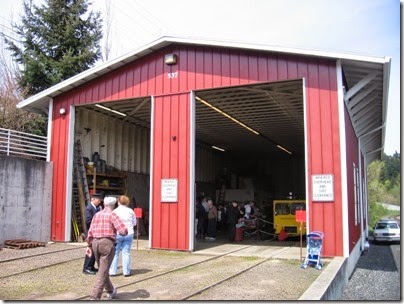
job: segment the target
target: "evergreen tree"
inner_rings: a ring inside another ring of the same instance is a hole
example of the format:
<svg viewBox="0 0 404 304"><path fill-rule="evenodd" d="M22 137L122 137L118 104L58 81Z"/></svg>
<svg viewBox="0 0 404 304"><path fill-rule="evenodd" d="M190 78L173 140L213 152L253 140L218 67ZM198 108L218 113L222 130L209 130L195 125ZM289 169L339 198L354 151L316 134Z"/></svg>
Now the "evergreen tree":
<svg viewBox="0 0 404 304"><path fill-rule="evenodd" d="M87 69L95 63L101 56L100 41L102 37L102 22L99 12L88 11L90 5L88 0L45 0L43 4L39 6L32 4L32 0L24 0L23 6L24 12L22 19L22 24L11 24L20 40L17 44L3 35L5 41L14 58L19 64L21 71L18 83L25 97L35 94Z"/></svg>
<svg viewBox="0 0 404 304"><path fill-rule="evenodd" d="M400 183L400 179L401 163L400 154L396 152L391 156L384 154L383 153L382 159L384 163L385 164L380 176L381 181L386 184L386 185L389 189L393 187L398 183Z"/></svg>

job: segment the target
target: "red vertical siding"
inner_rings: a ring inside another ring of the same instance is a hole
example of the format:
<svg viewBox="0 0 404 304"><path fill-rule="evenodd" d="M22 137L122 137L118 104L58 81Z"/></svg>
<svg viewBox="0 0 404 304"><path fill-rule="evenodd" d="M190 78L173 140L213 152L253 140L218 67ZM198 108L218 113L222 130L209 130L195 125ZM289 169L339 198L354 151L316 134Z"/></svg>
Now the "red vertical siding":
<svg viewBox="0 0 404 304"><path fill-rule="evenodd" d="M230 56L229 51L225 50L223 50L220 52L221 56L221 62L220 60L221 66L221 73L220 75L222 86L229 86L231 83L231 67L230 60L231 60Z"/></svg>
<svg viewBox="0 0 404 304"><path fill-rule="evenodd" d="M359 241L361 233L360 228L360 222L355 226L355 202L354 179L353 164L355 163L356 167L359 168L358 153L358 141L355 134L351 123L349 119L349 115L346 107L344 107L345 115L345 126L347 154L346 153L347 165L347 189L348 203L347 201L348 209L349 237L349 252L351 252L358 241Z"/></svg>
<svg viewBox="0 0 404 304"><path fill-rule="evenodd" d="M213 81L213 72L212 74L213 68L213 64L214 66L212 55L212 51L208 50L204 52L204 62L203 72L204 82L204 87L212 87Z"/></svg>
<svg viewBox="0 0 404 304"><path fill-rule="evenodd" d="M154 135L153 176L153 195L152 220L153 224L151 240L153 248L185 250L189 250L189 212L190 208L189 195L189 140L190 136L189 129L189 94L157 97L154 100ZM178 179L178 202L161 202L161 179L169 179Z"/></svg>
<svg viewBox="0 0 404 304"><path fill-rule="evenodd" d="M342 255L341 203L341 185L339 131L335 62L331 60L254 51L247 51L215 47L207 47L172 45L148 55L55 98L55 105L62 104L66 106L139 97L154 95L154 112L153 175L153 202L153 224L152 247L159 248L187 249L188 243L189 212L187 210L192 202L188 200L189 182L188 170L189 166L189 91L194 90L243 84L305 78L306 90L306 108L308 164L307 170L309 179L312 174L334 174L335 190L335 203L313 203L309 200L310 208L309 220L311 229L325 231L324 255ZM53 124L52 151L52 159L55 163L55 172L66 165L66 154L67 126L65 121L60 123L55 109L55 118ZM177 204L160 202L160 179L179 177L180 198ZM55 218L64 213L65 172L59 172L55 176L54 183L59 192L55 193L53 204ZM178 55L178 65L168 66L164 62L164 54L173 53ZM58 238L64 233L55 232L61 227L52 226L52 230ZM306 195L311 199L311 181L307 180L309 191ZM171 137L172 133L177 133L177 141L173 142Z"/></svg>
<svg viewBox="0 0 404 304"><path fill-rule="evenodd" d="M334 182L334 187L335 199L333 208L327 212L327 216L333 217L333 228L331 225L327 225L328 229L327 233L334 233L333 241L334 248L328 250L328 252L332 252L332 255L343 256L343 249L342 218L343 203L342 198L342 184L341 159L340 138L341 134L340 130L338 98L337 89L337 74L336 67L332 64L330 64L328 69L330 98L330 124L329 126L332 130L332 152L333 160L332 171L334 174L334 179L339 179Z"/></svg>
<svg viewBox="0 0 404 304"><path fill-rule="evenodd" d="M223 79L222 69L223 65L221 59L221 53L216 51L214 51L212 56L213 56L212 60L213 64L212 77L212 87L221 87L222 85L222 77Z"/></svg>
<svg viewBox="0 0 404 304"><path fill-rule="evenodd" d="M334 174L334 202L311 202L310 205L309 217L311 230L318 230L323 231L325 235L324 246L324 255L343 255L342 240L342 229L337 229L341 227L342 217L341 174L340 168L338 112L335 63L327 61L317 60L308 65L306 90L307 98L306 107L307 105L308 141L308 153L309 157L308 174L309 178L308 182L309 190L308 196L311 200L311 176L314 174ZM303 67L299 64L299 70Z"/></svg>
<svg viewBox="0 0 404 304"><path fill-rule="evenodd" d="M307 67L306 98L307 96L306 105L307 133L307 137L308 163L308 180L307 180L309 191L307 195L310 201L311 185L311 175L315 173L323 173L322 160L321 126L320 109L319 82L318 66L317 66L316 62L310 62ZM324 217L323 208L324 204L320 203L310 204L309 212L310 228L312 230L318 230L323 231L324 222L323 221Z"/></svg>
<svg viewBox="0 0 404 304"><path fill-rule="evenodd" d="M65 206L66 188L67 154L68 135L70 111L66 102L59 104L53 108L53 129L51 141L51 153L50 157L57 165L53 165L53 171L52 197L51 240L56 241L65 240L65 228L66 210ZM63 107L66 109L66 115L61 115L58 110Z"/></svg>

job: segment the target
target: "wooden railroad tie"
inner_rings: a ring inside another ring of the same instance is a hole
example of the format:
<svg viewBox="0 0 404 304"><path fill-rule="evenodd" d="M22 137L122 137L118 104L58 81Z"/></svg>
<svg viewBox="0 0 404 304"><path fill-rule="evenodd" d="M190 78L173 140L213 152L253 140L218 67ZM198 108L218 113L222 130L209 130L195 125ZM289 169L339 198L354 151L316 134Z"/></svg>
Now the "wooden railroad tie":
<svg viewBox="0 0 404 304"><path fill-rule="evenodd" d="M46 243L44 242L34 241L22 239L16 239L14 240L6 240L5 243L4 247L6 248L15 249L24 249L38 247L45 247Z"/></svg>

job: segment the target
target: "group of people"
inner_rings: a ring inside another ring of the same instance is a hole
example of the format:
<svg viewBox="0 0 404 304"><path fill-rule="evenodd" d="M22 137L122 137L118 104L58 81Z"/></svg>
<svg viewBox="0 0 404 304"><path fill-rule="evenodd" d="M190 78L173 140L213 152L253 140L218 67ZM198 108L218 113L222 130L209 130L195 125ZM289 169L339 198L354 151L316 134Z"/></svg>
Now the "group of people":
<svg viewBox="0 0 404 304"><path fill-rule="evenodd" d="M100 300L104 287L108 298L113 299L117 292L110 280L110 276L115 276L117 273L118 262L120 252L122 252L122 261L123 275L126 277L131 275L130 260L130 250L134 236L134 227L137 223L136 216L132 208L129 207L130 200L127 196L123 195L118 198L111 196L107 196L102 200L101 194L92 194L91 201L86 207L85 212L85 216L87 232L87 246L85 259L83 267L83 273L88 274L97 274L96 282L92 290L90 299L95 300ZM94 268L97 261L98 269ZM101 210L101 204L105 206ZM118 202L118 207L115 206Z"/></svg>
<svg viewBox="0 0 404 304"><path fill-rule="evenodd" d="M251 219L255 217L256 213L256 209L252 201L248 202L240 207L237 201L233 201L228 206L220 204L216 207L211 198L207 197L202 198L198 198L196 202L196 209L195 218L197 219L196 236L198 238L204 238L207 240L215 240L216 236L217 230L225 231L227 228L229 242L235 242L236 226L242 219Z"/></svg>
<svg viewBox="0 0 404 304"><path fill-rule="evenodd" d="M119 255L122 251L122 263L123 275L126 277L131 275L130 260L130 250L134 236L134 228L137 224L136 216L133 209L129 207L130 200L127 196L123 195L118 198L111 196L106 196L103 200L101 194L92 194L90 203L86 206L85 213L85 217L87 234L86 241L88 245L86 250L86 254L83 269L83 273L92 275L97 274L96 282L92 290L90 299L95 300L100 300L104 288L107 293L107 297L111 299L115 298L117 291L109 277L117 274ZM204 237L208 240L215 240L219 222L219 229L223 228L223 223L227 223L228 238L231 243L235 241L236 226L242 217L249 218L254 215L254 206L253 202L248 203L241 209L235 200L228 206L219 205L218 208L214 205L213 200L209 198L203 198L196 203L196 218L198 219L197 232L197 236ZM94 268L97 261L98 269Z"/></svg>
<svg viewBox="0 0 404 304"><path fill-rule="evenodd" d="M197 229L197 237L204 237L208 240L215 240L216 236L217 229L218 211L211 198L205 198L198 200L196 207L196 219L198 220Z"/></svg>

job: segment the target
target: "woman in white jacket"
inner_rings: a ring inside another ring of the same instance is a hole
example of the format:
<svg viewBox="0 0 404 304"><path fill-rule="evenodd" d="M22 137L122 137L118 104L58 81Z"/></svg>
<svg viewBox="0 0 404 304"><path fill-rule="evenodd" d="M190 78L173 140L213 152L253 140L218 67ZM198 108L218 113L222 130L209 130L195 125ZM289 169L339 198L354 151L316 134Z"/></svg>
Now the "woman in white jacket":
<svg viewBox="0 0 404 304"><path fill-rule="evenodd" d="M124 236L117 235L116 242L117 240L115 255L109 270L109 275L114 277L117 273L117 271L119 256L119 254L122 250L122 262L123 274L126 278L131 275L130 260L130 251L134 236L134 226L137 224L135 215L134 210L128 207L130 200L127 196L124 195L119 197L118 202L118 206L113 212L117 214L121 219L125 225L128 230L128 235Z"/></svg>

